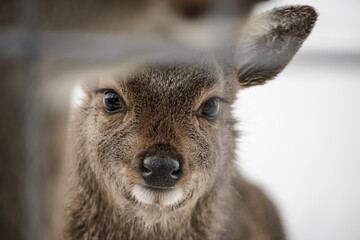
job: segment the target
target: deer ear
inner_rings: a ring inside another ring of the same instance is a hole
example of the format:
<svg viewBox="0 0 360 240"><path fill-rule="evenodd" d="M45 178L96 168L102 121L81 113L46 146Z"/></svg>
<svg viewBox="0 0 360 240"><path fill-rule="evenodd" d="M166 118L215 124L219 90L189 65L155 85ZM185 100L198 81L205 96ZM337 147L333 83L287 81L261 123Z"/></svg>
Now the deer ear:
<svg viewBox="0 0 360 240"><path fill-rule="evenodd" d="M271 80L284 69L301 46L310 33L317 19L317 13L311 6L288 6L286 7L276 8L266 12L253 18L247 23L243 29L240 40L237 45L235 56L235 60L238 71L238 79L242 87L247 87L260 84L264 84L267 80Z"/></svg>

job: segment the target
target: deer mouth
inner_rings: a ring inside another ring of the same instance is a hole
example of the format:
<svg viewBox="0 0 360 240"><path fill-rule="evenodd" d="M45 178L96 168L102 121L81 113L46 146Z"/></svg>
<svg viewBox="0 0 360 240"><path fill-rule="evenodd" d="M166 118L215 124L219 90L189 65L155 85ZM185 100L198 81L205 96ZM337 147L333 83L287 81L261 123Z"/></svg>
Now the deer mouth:
<svg viewBox="0 0 360 240"><path fill-rule="evenodd" d="M158 205L169 206L177 204L183 197L184 194L182 189L177 187L169 188L165 188L151 187L138 184L135 184L132 189L131 193L134 198L139 202L145 204L151 205L156 204Z"/></svg>

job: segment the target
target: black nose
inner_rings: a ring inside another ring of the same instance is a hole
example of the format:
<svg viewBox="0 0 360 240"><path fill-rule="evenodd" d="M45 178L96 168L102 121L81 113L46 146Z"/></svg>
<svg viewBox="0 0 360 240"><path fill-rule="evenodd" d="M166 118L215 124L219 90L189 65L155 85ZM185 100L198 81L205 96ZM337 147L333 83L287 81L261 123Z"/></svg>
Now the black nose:
<svg viewBox="0 0 360 240"><path fill-rule="evenodd" d="M181 167L178 161L172 159L166 158L148 157L144 159L141 169L141 173L142 177L147 185L151 187L164 188L174 187L179 180L181 176Z"/></svg>

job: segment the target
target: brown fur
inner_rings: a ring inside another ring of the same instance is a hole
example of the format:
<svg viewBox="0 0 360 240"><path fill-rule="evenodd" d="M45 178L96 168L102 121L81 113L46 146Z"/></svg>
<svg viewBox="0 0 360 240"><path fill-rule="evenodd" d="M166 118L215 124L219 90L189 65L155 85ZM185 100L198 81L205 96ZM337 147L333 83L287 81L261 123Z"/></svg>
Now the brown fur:
<svg viewBox="0 0 360 240"><path fill-rule="evenodd" d="M279 218L273 205L261 191L241 177L235 166L235 141L238 135L234 128L235 121L231 113L231 106L239 89L249 86L263 83L272 78L283 69L311 31L317 16L314 10L306 5L276 9L262 15L249 24L250 31L245 34L240 42L241 46L230 64L206 55L190 59L175 61L156 60L151 63L137 63L128 68L123 69L119 75L100 79L82 84L85 94L82 105L75 109L72 124L72 141L73 157L75 166L72 181L72 196L68 209L68 222L66 236L70 239L251 239L255 240L268 239L285 239ZM143 204L130 194L135 184L144 185L139 168L139 157L149 151L159 151L171 149L179 156L183 165L183 175L174 188L181 188L184 193L181 200L169 206L161 205L161 192L152 204ZM104 110L101 89L113 89L123 98L127 111L123 113L109 114ZM220 112L215 120L207 120L197 115L198 110L203 102L214 96L226 99L220 106ZM268 24L267 31L258 33L251 30L258 24Z"/></svg>

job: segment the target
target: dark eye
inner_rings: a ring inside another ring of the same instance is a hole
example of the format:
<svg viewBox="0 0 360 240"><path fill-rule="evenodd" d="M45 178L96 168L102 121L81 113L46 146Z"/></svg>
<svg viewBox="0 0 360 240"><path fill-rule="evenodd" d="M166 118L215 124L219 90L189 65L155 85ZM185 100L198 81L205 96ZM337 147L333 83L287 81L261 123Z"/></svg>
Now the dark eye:
<svg viewBox="0 0 360 240"><path fill-rule="evenodd" d="M215 118L219 111L219 98L214 97L212 98L211 98L205 102L203 104L200 110L200 115L208 119L212 119Z"/></svg>
<svg viewBox="0 0 360 240"><path fill-rule="evenodd" d="M109 90L104 92L105 96L104 94L103 102L105 110L109 113L125 112L125 106L122 99L121 98L117 93L111 90Z"/></svg>

